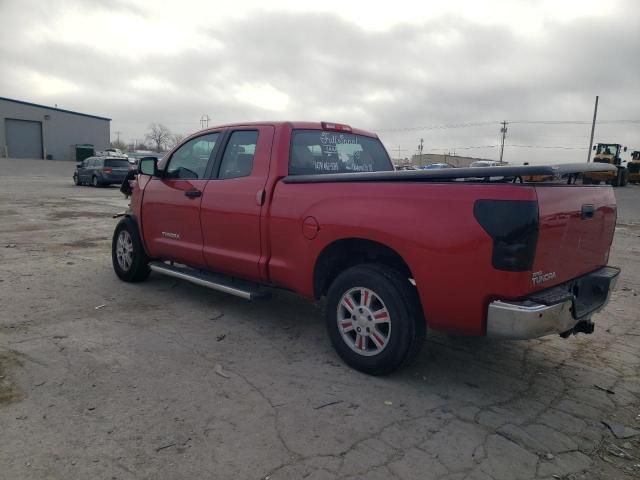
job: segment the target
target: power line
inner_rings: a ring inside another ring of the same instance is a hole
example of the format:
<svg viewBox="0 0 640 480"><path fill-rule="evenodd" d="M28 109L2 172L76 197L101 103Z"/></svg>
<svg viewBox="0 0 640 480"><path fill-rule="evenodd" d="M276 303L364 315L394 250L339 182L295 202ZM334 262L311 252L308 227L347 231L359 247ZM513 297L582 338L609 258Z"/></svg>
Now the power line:
<svg viewBox="0 0 640 480"><path fill-rule="evenodd" d="M430 130L450 129L461 128L465 128L477 126L484 126L493 125L497 122L467 122L469 123L449 124L442 125L420 126L408 127L386 128L376 128L372 130L379 132L398 132L407 131Z"/></svg>
<svg viewBox="0 0 640 480"><path fill-rule="evenodd" d="M451 124L413 126L385 128L374 128L373 131L380 132L404 132L424 130L439 130L454 129L494 125L503 123L500 121L485 121L483 122L471 122ZM510 124L528 124L533 125L537 124L546 125L591 125L592 121L586 120L517 120L513 121L509 121ZM640 119L616 119L612 120L603 120L598 122L598 124L640 124Z"/></svg>
<svg viewBox="0 0 640 480"><path fill-rule="evenodd" d="M507 144L506 146L518 148L522 148L543 149L556 149L577 150L584 150L584 146L557 146L535 145L523 145L511 144Z"/></svg>
<svg viewBox="0 0 640 480"><path fill-rule="evenodd" d="M425 148L424 151L434 152L440 150L458 150L481 149L497 148L503 146L500 144L492 144L488 145L464 146L457 146L453 147L449 146L442 146L429 148ZM532 145L510 144L505 143L505 147L523 148L540 149L555 149L578 150L584 150L584 146L563 146L541 145ZM390 148L390 150L398 151L398 148ZM403 149L401 150L405 151L407 150Z"/></svg>

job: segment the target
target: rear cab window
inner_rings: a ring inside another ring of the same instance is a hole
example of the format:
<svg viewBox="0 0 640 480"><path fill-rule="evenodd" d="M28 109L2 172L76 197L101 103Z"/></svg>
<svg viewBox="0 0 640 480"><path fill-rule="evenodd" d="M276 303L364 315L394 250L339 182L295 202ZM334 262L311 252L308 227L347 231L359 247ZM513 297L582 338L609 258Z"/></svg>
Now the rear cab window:
<svg viewBox="0 0 640 480"><path fill-rule="evenodd" d="M104 162L104 167L119 168L129 168L129 161L126 159L105 159Z"/></svg>
<svg viewBox="0 0 640 480"><path fill-rule="evenodd" d="M309 130L295 129L292 134L291 146L288 175L302 175L340 173L355 173L385 171L393 171L393 166L387 153L379 139L356 134L322 130Z"/></svg>

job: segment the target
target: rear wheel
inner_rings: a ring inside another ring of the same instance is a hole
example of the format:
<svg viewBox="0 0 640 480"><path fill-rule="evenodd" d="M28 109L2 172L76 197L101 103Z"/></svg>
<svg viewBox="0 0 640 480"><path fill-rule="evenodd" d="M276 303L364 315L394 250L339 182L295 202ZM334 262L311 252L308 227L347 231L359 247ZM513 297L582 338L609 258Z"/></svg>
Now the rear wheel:
<svg viewBox="0 0 640 480"><path fill-rule="evenodd" d="M592 180L588 177L583 177L583 179L582 183L585 185L592 184Z"/></svg>
<svg viewBox="0 0 640 480"><path fill-rule="evenodd" d="M145 252L139 235L137 226L134 221L129 218L124 218L118 224L115 229L112 241L112 262L115 273L122 280L129 282L137 282L144 281L150 273L148 265L149 259Z"/></svg>
<svg viewBox="0 0 640 480"><path fill-rule="evenodd" d="M73 175L73 180L75 185L78 186L81 184L78 177L77 173Z"/></svg>
<svg viewBox="0 0 640 480"><path fill-rule="evenodd" d="M326 311L326 319L329 337L337 353L351 367L368 374L381 375L389 373L414 359L423 346L426 330L426 325L420 309L416 293L407 276L383 265L372 264L352 267L340 274L329 288Z"/></svg>
<svg viewBox="0 0 640 480"><path fill-rule="evenodd" d="M94 187L99 187L100 185L100 184L96 176L93 176L91 181L91 185Z"/></svg>

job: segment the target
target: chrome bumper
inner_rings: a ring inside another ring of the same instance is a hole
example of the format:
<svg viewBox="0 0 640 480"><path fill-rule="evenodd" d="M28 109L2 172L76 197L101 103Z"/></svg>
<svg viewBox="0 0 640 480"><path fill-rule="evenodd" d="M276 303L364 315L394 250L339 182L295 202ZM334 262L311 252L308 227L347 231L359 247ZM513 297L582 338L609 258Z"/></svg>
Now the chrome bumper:
<svg viewBox="0 0 640 480"><path fill-rule="evenodd" d="M531 299L515 302L498 300L491 302L488 307L486 336L505 339L529 339L536 338L551 334L561 334L569 332L580 322L590 322L591 316L605 307L609 300L618 277L619 270L611 267L606 267L582 278L598 276L602 279L603 273L607 278L606 287L606 296L603 301L580 317L576 316L578 298L570 293L574 284L583 280L578 279L555 288L559 290L567 289L563 299L555 303L541 303ZM545 298L542 294L539 298Z"/></svg>

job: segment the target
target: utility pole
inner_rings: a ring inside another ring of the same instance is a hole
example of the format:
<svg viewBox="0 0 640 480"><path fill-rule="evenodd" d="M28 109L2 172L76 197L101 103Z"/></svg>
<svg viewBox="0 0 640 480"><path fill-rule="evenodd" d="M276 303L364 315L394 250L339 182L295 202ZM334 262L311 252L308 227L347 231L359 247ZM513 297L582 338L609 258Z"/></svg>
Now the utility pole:
<svg viewBox="0 0 640 480"><path fill-rule="evenodd" d="M420 143L418 147L419 153L419 162L421 167L424 166L423 159L423 155L422 157L423 151L423 145L424 139L422 138L420 138Z"/></svg>
<svg viewBox="0 0 640 480"><path fill-rule="evenodd" d="M593 146L593 141L596 121L598 105L599 96L595 96L595 102L593 119L590 138L590 143L589 145L587 162L588 164L591 160L591 154Z"/></svg>
<svg viewBox="0 0 640 480"><path fill-rule="evenodd" d="M117 132L113 132L117 135L117 142L119 145L120 141L120 136L121 132L119 131L115 131Z"/></svg>
<svg viewBox="0 0 640 480"><path fill-rule="evenodd" d="M503 162L503 156L505 139L507 131L507 127L508 123L504 121L500 124L502 124L500 131L502 134L501 144L500 157L499 163L502 164Z"/></svg>
<svg viewBox="0 0 640 480"><path fill-rule="evenodd" d="M209 121L212 119L207 115L209 114L203 114L200 119L201 129L208 128L209 125Z"/></svg>

